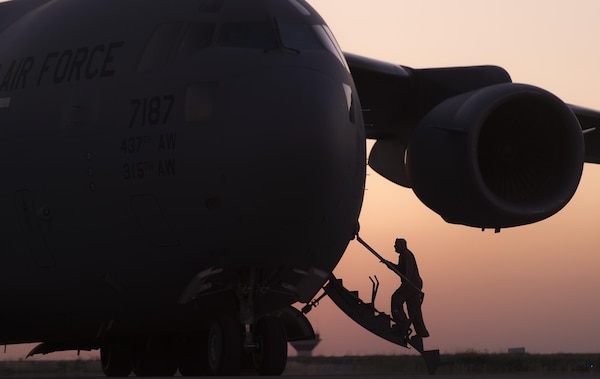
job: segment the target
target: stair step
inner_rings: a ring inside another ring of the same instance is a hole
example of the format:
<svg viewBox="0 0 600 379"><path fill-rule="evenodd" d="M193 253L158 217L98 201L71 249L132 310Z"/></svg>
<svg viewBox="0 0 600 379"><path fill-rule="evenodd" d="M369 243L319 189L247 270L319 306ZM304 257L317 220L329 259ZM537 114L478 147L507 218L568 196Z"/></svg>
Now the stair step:
<svg viewBox="0 0 600 379"><path fill-rule="evenodd" d="M439 351L436 350L428 351L423 350L422 341L411 340L399 333L392 323L392 318L388 315L377 310L373 303L364 303L358 296L358 291L351 291L346 289L341 282L331 275L331 279L328 284L324 287L325 292L338 307L358 324L378 336L392 343L405 347L409 344L419 351L425 360L428 370L430 374L435 372L439 364Z"/></svg>

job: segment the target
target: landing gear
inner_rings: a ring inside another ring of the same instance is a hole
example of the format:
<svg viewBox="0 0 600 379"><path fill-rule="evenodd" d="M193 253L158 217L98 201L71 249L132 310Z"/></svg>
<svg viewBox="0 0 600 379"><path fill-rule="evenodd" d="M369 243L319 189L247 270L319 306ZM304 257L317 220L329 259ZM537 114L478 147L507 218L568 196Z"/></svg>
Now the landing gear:
<svg viewBox="0 0 600 379"><path fill-rule="evenodd" d="M177 370L177 365L175 360L170 356L165 357L161 352L147 351L136 356L133 371L135 375L140 377L159 376L174 376Z"/></svg>
<svg viewBox="0 0 600 379"><path fill-rule="evenodd" d="M241 324L233 318L224 318L211 325L208 335L208 363L212 373L215 375L223 376L227 375L232 376L240 375L242 352L242 333Z"/></svg>
<svg viewBox="0 0 600 379"><path fill-rule="evenodd" d="M100 354L103 372L107 377L127 377L131 372L140 377L156 376L165 377L174 376L178 369L182 376L239 376L244 363L244 369L253 367L259 375L281 375L286 367L287 355L287 334L283 321L277 316L263 316L255 326L243 326L237 318L225 317L213 323L208 331L191 333L184 336L155 336L105 341L100 350Z"/></svg>
<svg viewBox="0 0 600 379"><path fill-rule="evenodd" d="M264 316L257 324L253 334L253 338L247 339L241 324L233 318L224 318L212 324L208 334L208 363L211 372L215 375L235 376L240 374L244 349L249 350L254 367L259 375L281 375L286 367L287 357L287 340L285 327L279 318L271 316ZM244 346L242 341L254 341L250 345Z"/></svg>
<svg viewBox="0 0 600 379"><path fill-rule="evenodd" d="M106 342L100 349L100 354L102 369L105 375L109 377L126 377L133 371L136 376L173 376L176 372L178 367L175 357L175 342L174 338L152 338L148 337L134 340L111 340Z"/></svg>
<svg viewBox="0 0 600 379"><path fill-rule="evenodd" d="M132 364L135 375L140 377L157 376L174 376L177 371L177 362L175 356L175 344L173 338L145 338L133 344L132 355Z"/></svg>
<svg viewBox="0 0 600 379"><path fill-rule="evenodd" d="M286 331L284 326L280 319L270 316L266 316L261 319L256 326L255 337L256 346L253 355L255 368L260 375L281 375L286 367L287 359L287 344Z"/></svg>
<svg viewBox="0 0 600 379"><path fill-rule="evenodd" d="M128 346L118 341L111 341L100 348L100 356L103 372L108 377L126 377L131 373L132 369L130 354Z"/></svg>
<svg viewBox="0 0 600 379"><path fill-rule="evenodd" d="M208 331L187 335L182 338L178 359L178 364L179 370L182 376L207 376L211 374L211 370L209 366L208 357Z"/></svg>

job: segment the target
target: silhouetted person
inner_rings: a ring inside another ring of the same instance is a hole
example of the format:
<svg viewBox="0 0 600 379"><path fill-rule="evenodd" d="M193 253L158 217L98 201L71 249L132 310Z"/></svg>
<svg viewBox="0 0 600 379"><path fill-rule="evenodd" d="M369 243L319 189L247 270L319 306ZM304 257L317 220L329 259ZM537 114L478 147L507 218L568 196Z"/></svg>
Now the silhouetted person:
<svg viewBox="0 0 600 379"><path fill-rule="evenodd" d="M395 250L399 255L399 262L396 267L404 277L401 277L401 286L392 294L391 301L392 317L396 322L404 336L412 322L416 335L422 338L430 336L423 321L421 308L422 298L422 290L423 283L418 270L416 260L413 254L407 247L406 239L397 238L395 244ZM403 305L405 303L410 319L407 318Z"/></svg>

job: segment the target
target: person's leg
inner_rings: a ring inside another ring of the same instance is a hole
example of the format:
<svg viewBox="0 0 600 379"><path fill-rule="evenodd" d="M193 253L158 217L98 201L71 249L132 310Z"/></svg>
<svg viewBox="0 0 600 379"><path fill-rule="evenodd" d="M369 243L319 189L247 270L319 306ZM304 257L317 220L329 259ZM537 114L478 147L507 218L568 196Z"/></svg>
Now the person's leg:
<svg viewBox="0 0 600 379"><path fill-rule="evenodd" d="M429 333L426 328L423 319L421 307L421 298L419 293L417 293L412 296L406 299L407 308L410 319L414 327L416 334L421 337L428 337Z"/></svg>
<svg viewBox="0 0 600 379"><path fill-rule="evenodd" d="M406 300L408 294L405 288L401 286L393 294L391 298L391 311L392 319L396 322L396 326L399 330L402 335L406 335L410 326L410 322L404 310L404 304Z"/></svg>

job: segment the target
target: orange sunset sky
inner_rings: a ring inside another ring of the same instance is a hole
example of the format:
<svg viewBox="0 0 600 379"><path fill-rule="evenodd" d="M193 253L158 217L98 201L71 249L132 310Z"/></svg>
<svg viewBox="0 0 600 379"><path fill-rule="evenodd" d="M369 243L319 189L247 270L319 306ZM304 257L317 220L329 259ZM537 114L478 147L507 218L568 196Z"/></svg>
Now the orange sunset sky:
<svg viewBox="0 0 600 379"><path fill-rule="evenodd" d="M508 347L525 347L528 352L600 352L600 301L597 294L600 287L600 216L600 167L586 165L579 190L569 205L554 217L534 225L503 230L501 234L448 224L419 202L411 190L395 186L370 169L361 220L361 237L388 259L397 260L392 244L397 236L405 237L418 260L426 294L423 311L431 337L426 340L426 348L454 352L470 349L503 353ZM417 68L493 64L506 68L514 81L536 85L551 91L566 102L600 109L600 52L598 48L600 3L594 0L578 2L518 0L486 1L468 0L452 1L436 0L410 1L388 0L308 0L327 21L345 51ZM308 316L323 339L314 354L329 355L362 354L401 354L407 351L372 336L354 324L326 298ZM359 290L365 300L370 300L369 275L376 274L382 283L375 306L389 314L389 299L399 280L354 240L334 272L348 288Z"/></svg>
<svg viewBox="0 0 600 379"><path fill-rule="evenodd" d="M574 352L600 352L600 257L598 244L600 240L600 167L586 165L579 190L569 205L556 216L534 225L504 230L500 233L447 224L437 215L421 204L411 190L395 186L370 170L361 221L361 236L385 257L396 261L393 245L395 237L404 237L417 258L425 285L424 318L431 334L424 347L450 353L470 349L503 353L508 347L524 347L531 353ZM600 109L600 21L600 0L565 1L547 0L418 0L308 0L327 21L343 50L416 68L492 64L504 67L516 81L540 86L554 93L566 102ZM337 309L327 297L308 316L323 340L314 353L319 355L374 354L405 354L407 350L381 340L365 331ZM370 296L369 275L377 275L382 283L375 306L389 314L389 297L400 281L354 240L334 272L349 288L359 290L366 301ZM9 354L19 349L9 346Z"/></svg>

